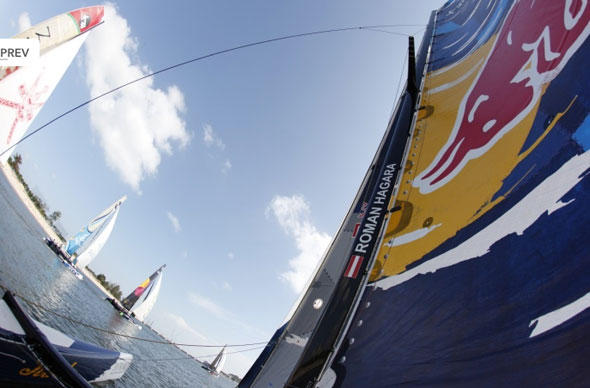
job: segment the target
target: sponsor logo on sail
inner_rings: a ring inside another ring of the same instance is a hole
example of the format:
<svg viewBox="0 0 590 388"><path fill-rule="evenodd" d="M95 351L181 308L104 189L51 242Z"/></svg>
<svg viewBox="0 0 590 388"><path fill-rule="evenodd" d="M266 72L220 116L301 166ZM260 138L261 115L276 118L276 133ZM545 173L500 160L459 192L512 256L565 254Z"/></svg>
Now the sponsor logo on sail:
<svg viewBox="0 0 590 388"><path fill-rule="evenodd" d="M423 193L432 192L452 180L470 161L483 155L526 117L537 104L544 91L544 87L556 77L590 33L590 8L587 0L543 0L524 0L516 3L507 16L491 51L475 80L461 101L454 126L447 141L429 166L417 176L413 183ZM510 22L519 19L518 23Z"/></svg>

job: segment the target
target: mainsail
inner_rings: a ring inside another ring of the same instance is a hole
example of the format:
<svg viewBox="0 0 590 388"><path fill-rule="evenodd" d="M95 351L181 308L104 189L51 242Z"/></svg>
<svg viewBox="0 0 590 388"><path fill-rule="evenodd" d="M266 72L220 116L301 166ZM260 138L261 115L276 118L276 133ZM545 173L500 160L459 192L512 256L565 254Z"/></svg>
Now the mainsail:
<svg viewBox="0 0 590 388"><path fill-rule="evenodd" d="M75 260L75 264L83 268L92 261L103 247L111 233L119 211L120 205L128 198L124 196L116 201L93 219L74 236L68 240L65 247L65 251L70 255L78 254ZM82 252L80 250L88 240L90 241ZM91 241L88 239L94 237Z"/></svg>
<svg viewBox="0 0 590 388"><path fill-rule="evenodd" d="M210 364L209 366L211 373L215 373L216 374L220 372L223 367L225 363L226 357L225 352L226 346L224 346L215 358Z"/></svg>
<svg viewBox="0 0 590 388"><path fill-rule="evenodd" d="M162 272L166 265L163 265L141 284L122 301L122 305L129 311L133 313L138 319L143 321L154 305L161 285ZM144 299L138 304L137 304L141 297L146 291L148 291Z"/></svg>
<svg viewBox="0 0 590 388"><path fill-rule="evenodd" d="M159 275L156 279L146 295L142 303L136 304L131 310L134 316L140 321L144 321L147 316L150 312L154 306L156 301L159 294L163 276L163 272L161 270Z"/></svg>
<svg viewBox="0 0 590 388"><path fill-rule="evenodd" d="M38 61L32 65L20 67L16 66L0 67L0 154L8 149L21 139L25 132L55 88L86 38L86 32L101 22L104 13L103 6L93 6L72 11L47 20L13 37L23 39L38 39L40 46L40 56ZM0 162L5 163L10 155L10 151L3 154L0 158Z"/></svg>
<svg viewBox="0 0 590 388"><path fill-rule="evenodd" d="M382 142L348 214L296 311L243 379L240 387L286 386L291 387L389 387L404 384L427 385L529 385L541 381L546 385L585 385L590 377L586 364L590 340L590 289L586 275L590 270L590 134L587 62L590 58L590 5L587 1L519 0L456 0L433 12L417 57L410 52L407 87L401 97Z"/></svg>

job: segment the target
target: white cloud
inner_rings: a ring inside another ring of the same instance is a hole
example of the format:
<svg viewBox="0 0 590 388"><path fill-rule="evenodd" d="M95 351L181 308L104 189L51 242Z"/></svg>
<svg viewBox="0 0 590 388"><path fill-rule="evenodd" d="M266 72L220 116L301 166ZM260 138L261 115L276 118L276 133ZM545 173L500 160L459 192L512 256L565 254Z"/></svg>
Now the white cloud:
<svg viewBox="0 0 590 388"><path fill-rule="evenodd" d="M226 320L230 320L233 318L233 314L229 311L218 305L210 299L195 293L189 292L189 301L195 305L205 310L220 319Z"/></svg>
<svg viewBox="0 0 590 388"><path fill-rule="evenodd" d="M31 21L28 12L24 12L19 15L18 20L18 24L19 32L23 32L31 27Z"/></svg>
<svg viewBox="0 0 590 388"><path fill-rule="evenodd" d="M186 322L184 318L178 315L171 313L167 313L166 315L175 326L181 329L184 333L188 333L197 338L204 341L209 342L207 337L193 328Z"/></svg>
<svg viewBox="0 0 590 388"><path fill-rule="evenodd" d="M204 137L203 135L203 140L206 146L208 147L215 146L220 149L223 150L225 149L225 145L220 137L215 133L214 132L212 126L209 124L205 124L203 127Z"/></svg>
<svg viewBox="0 0 590 388"><path fill-rule="evenodd" d="M222 173L227 174L231 168L232 166L231 162L228 160L226 160L223 165L222 169Z"/></svg>
<svg viewBox="0 0 590 388"><path fill-rule="evenodd" d="M174 143L182 147L188 143L190 137L180 116L185 110L184 97L179 88L173 85L164 90L158 89L153 86L154 79L150 77L92 103L89 107L91 122L94 132L98 135L108 166L119 174L123 181L140 193L140 182L147 176L155 174L161 161L161 153L172 154ZM145 75L150 71L146 66L140 63L133 63L132 58L136 58L138 43L132 35L126 19L117 14L116 8L108 3L105 7L105 22L89 34L86 44L86 65L87 81L93 97L127 82Z"/></svg>
<svg viewBox="0 0 590 388"><path fill-rule="evenodd" d="M181 231L181 226L178 218L173 214L169 211L168 210L166 214L175 232L177 233Z"/></svg>
<svg viewBox="0 0 590 388"><path fill-rule="evenodd" d="M299 251L298 255L289 261L289 265L290 269L280 275L280 279L288 282L295 292L300 293L308 280L312 275L317 264L321 259L324 252L332 239L330 235L318 231L316 227L310 222L310 208L302 195L294 195L290 197L282 196L275 196L267 208L266 213L268 217L272 213L286 233L295 239L295 244Z"/></svg>
<svg viewBox="0 0 590 388"><path fill-rule="evenodd" d="M232 312L224 308L208 298L193 292L188 292L189 301L193 304L198 307L205 310L212 315L221 320L240 327L246 332L254 333L259 338L264 338L268 337L268 333L262 331L242 321ZM225 288L225 283L223 287Z"/></svg>
<svg viewBox="0 0 590 388"><path fill-rule="evenodd" d="M216 344L227 343L227 341L235 343L256 342L270 338L270 334L260 330L242 321L238 315L224 308L208 298L190 291L188 297L190 303L207 313L195 312L206 317L214 317L215 325L217 329L215 332L219 337L218 339L210 338ZM251 352L234 354L226 360L235 374L243 375L247 371L254 361L257 355L261 350ZM196 349L192 353L197 355L201 358L212 359L219 350ZM238 333L239 337L232 337L232 333ZM228 365L223 369L228 371ZM237 349L231 349L232 352Z"/></svg>

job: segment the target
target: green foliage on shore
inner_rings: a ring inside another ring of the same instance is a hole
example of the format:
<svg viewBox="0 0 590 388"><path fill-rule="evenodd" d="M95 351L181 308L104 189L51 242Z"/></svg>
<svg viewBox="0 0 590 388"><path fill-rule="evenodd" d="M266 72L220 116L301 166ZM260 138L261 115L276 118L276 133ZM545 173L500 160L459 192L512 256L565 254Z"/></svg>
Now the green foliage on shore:
<svg viewBox="0 0 590 388"><path fill-rule="evenodd" d="M28 196L42 216L48 221L52 228L61 240L63 243L65 239L57 228L54 223L60 218L62 214L61 211L55 211L49 215L48 214L49 210L44 202L37 195L33 193L28 185L25 181L20 171L20 167L22 163L22 156L17 153L8 158L8 163L23 186Z"/></svg>
<svg viewBox="0 0 590 388"><path fill-rule="evenodd" d="M122 293L118 284L108 282L105 275L103 274L99 274L97 275L88 267L85 268L100 282L103 287L111 293L114 297L120 301L121 301L122 297Z"/></svg>

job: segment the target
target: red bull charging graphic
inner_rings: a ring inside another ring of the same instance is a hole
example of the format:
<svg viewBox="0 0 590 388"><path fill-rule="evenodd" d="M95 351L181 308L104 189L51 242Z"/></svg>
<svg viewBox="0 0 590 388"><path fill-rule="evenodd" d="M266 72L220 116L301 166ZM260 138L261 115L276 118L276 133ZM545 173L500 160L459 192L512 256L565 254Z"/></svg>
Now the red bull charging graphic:
<svg viewBox="0 0 590 388"><path fill-rule="evenodd" d="M422 193L428 193L442 186L454 178L471 159L477 158L488 151L506 133L525 118L538 102L544 87L556 77L590 33L590 8L586 0L545 1L526 0L515 3L507 16L495 43L478 76L461 103L455 125L447 142L430 165L414 180L414 186L419 188Z"/></svg>

